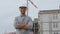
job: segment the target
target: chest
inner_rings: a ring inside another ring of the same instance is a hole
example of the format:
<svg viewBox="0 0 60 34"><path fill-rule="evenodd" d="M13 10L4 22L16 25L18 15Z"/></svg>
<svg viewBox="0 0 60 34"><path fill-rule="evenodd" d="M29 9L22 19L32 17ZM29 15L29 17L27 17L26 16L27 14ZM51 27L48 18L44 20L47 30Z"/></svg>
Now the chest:
<svg viewBox="0 0 60 34"><path fill-rule="evenodd" d="M29 20L27 17L21 17L19 18L18 19L18 23L23 23L27 24Z"/></svg>

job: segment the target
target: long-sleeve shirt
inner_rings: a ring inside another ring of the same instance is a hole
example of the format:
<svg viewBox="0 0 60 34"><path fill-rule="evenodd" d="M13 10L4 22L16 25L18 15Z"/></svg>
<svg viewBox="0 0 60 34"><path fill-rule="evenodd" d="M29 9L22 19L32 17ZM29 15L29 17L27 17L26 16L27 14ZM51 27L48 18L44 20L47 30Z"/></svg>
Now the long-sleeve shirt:
<svg viewBox="0 0 60 34"><path fill-rule="evenodd" d="M19 29L17 25L20 24L27 24L28 26L28 28L26 29L31 30L33 26L33 24L32 19L28 16L17 16L16 18L15 16L14 27L17 29Z"/></svg>

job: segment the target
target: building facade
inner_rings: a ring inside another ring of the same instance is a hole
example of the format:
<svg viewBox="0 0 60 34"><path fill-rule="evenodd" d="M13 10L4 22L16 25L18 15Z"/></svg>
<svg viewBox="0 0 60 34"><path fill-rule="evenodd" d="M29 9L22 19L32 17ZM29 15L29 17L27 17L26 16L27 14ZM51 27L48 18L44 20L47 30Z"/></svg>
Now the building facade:
<svg viewBox="0 0 60 34"><path fill-rule="evenodd" d="M43 10L39 12L38 15L38 19L39 27L39 31L40 33L38 34L60 34L60 10Z"/></svg>

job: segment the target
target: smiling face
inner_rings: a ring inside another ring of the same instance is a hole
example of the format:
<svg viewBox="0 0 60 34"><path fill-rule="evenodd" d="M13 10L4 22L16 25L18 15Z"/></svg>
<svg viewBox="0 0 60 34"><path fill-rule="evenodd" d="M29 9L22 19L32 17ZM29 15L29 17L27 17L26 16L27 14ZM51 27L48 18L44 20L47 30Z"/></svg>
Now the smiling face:
<svg viewBox="0 0 60 34"><path fill-rule="evenodd" d="M25 13L27 9L26 7L20 7L19 9L21 13L21 14L25 14Z"/></svg>

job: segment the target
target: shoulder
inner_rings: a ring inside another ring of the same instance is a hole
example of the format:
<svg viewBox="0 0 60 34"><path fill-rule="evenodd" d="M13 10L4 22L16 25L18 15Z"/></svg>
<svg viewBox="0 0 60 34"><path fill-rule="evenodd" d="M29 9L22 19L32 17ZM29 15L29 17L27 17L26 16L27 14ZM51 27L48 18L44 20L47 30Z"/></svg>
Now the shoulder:
<svg viewBox="0 0 60 34"><path fill-rule="evenodd" d="M31 17L29 16L25 16L29 19L31 19Z"/></svg>

